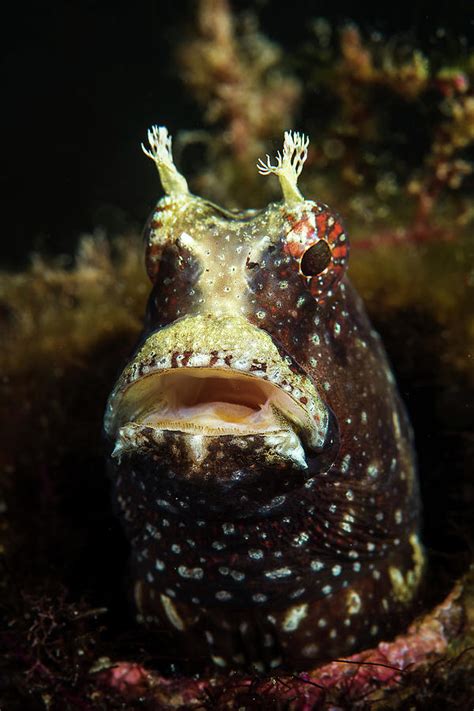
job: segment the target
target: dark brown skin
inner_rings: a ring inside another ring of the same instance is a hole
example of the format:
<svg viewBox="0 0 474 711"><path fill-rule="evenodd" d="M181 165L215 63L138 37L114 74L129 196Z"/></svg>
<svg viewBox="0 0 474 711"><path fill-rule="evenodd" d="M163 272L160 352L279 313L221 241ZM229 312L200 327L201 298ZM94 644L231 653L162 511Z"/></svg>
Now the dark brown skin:
<svg viewBox="0 0 474 711"><path fill-rule="evenodd" d="M347 238L337 215L325 205L302 198L295 184L304 158L298 135L286 136L282 163L261 171L278 173L285 199L259 213L230 214L190 194L167 154L163 157L156 132L153 155L169 195L159 202L147 228L147 269L153 282L143 340L112 393L105 419L106 432L114 445L113 474L117 502L131 545L139 620L173 632L178 655L228 668L251 665L257 669L310 666L317 660L349 654L395 631L409 611L422 577L423 555L418 539L419 501L410 428L378 335L371 329L362 302L344 275L348 254ZM279 403L278 393L289 393L288 403L269 409L263 430L255 419L239 419L233 406L247 406L253 414L263 406L258 394L266 382L271 403ZM208 420L207 410L217 404L222 423Z"/></svg>

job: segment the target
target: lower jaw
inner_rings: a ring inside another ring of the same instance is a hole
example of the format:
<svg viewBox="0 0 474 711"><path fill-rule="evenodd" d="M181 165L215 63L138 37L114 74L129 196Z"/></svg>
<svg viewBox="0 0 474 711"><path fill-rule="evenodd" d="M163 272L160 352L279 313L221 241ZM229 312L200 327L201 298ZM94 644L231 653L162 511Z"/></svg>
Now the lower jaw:
<svg viewBox="0 0 474 711"><path fill-rule="evenodd" d="M229 447L239 452L239 459L246 458L257 464L280 466L284 465L303 470L308 468L305 450L298 434L290 427L276 427L270 430L242 431L238 430L210 431L206 428L184 423L180 426L160 427L151 424L130 422L119 429L112 456L119 461L125 453L153 453L155 461L174 459L197 478L204 478L215 467L224 479L230 466L222 466L222 462L217 466L216 461L229 453Z"/></svg>
<svg viewBox="0 0 474 711"><path fill-rule="evenodd" d="M285 504L287 496L304 485L308 479L328 471L337 454L339 443L336 423L331 414L327 441L322 451L311 451L304 448L298 435L290 428L264 434L205 436L194 433L159 429L132 423L121 428L112 457L115 466L126 474L128 470L138 471L141 480L151 487L145 506L152 506L157 499L169 501L174 511L185 517L198 515L203 518L227 517L231 520L256 516L268 516L281 511Z"/></svg>
<svg viewBox="0 0 474 711"><path fill-rule="evenodd" d="M314 466L304 468L295 466L291 460L279 459L274 455L270 458L267 451L268 443L262 435L247 437L226 436L217 438L210 438L204 443L194 440L194 436L181 433L164 431L160 443L127 450L112 461L112 478L119 478L123 482L128 482L126 496L132 501L138 496L143 499L142 507L148 511L158 508L167 513L188 520L199 518L206 520L222 519L234 521L251 517L272 516L283 509L290 493L301 488L311 475ZM202 455L198 462L196 454ZM134 480L130 481L132 471Z"/></svg>

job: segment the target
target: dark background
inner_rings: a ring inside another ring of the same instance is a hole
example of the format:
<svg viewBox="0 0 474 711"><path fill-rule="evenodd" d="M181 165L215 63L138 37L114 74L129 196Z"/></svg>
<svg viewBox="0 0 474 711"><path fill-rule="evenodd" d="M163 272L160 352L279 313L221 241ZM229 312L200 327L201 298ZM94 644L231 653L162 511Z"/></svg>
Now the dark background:
<svg viewBox="0 0 474 711"><path fill-rule="evenodd" d="M196 128L203 124L200 111L176 75L173 52L191 25L195 2L147 0L132 2L86 0L82 2L58 2L8 5L9 17L2 17L1 108L0 115L2 143L1 193L3 200L0 264L12 267L24 265L33 249L44 253L73 252L79 235L103 224L111 234L125 226L141 226L159 192L153 166L146 161L139 147L152 123L166 124L173 133L179 128ZM319 15L338 25L350 19L356 21L364 31L379 30L388 35L400 32L422 49L429 47L437 28L445 28L450 36L465 35L469 45L474 31L472 3L459 0L438 3L422 1L371 4L328 0L313 2L292 1L291 5L266 1L232 3L237 11L253 9L259 16L262 30L290 50L295 50L309 37L308 22Z"/></svg>

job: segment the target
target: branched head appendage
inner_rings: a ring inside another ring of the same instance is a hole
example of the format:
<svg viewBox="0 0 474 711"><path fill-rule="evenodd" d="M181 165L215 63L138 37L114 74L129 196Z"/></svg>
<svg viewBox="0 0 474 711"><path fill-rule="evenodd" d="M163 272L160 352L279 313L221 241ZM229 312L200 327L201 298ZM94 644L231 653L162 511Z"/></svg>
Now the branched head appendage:
<svg viewBox="0 0 474 711"><path fill-rule="evenodd" d="M178 171L173 161L171 145L172 141L167 129L163 126L159 127L155 125L148 132L148 141L150 145L150 149L148 149L141 143L142 149L146 155L154 161L159 172L161 183L166 195L179 196L189 195L189 191L186 179Z"/></svg>
<svg viewBox="0 0 474 711"><path fill-rule="evenodd" d="M284 138L283 153L278 152L276 158L276 165L272 165L270 156L266 155L266 161L259 159L257 166L258 170L261 175L267 175L272 173L278 176L282 190L285 202L290 203L305 201L297 186L297 181L307 157L307 150L309 143L309 138L303 134L297 132L285 131Z"/></svg>

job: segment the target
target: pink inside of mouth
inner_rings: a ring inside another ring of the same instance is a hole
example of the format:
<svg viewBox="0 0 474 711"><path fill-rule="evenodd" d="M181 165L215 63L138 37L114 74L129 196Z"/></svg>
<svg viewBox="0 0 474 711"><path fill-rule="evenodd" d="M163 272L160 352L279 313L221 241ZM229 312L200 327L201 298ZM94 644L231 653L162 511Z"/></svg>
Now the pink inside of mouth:
<svg viewBox="0 0 474 711"><path fill-rule="evenodd" d="M274 418L271 411L272 393L267 391L272 388L261 387L261 382L254 383L250 378L195 377L184 377L179 373L168 375L168 382L165 386L167 397L164 409L150 415L151 421L157 417L161 421L190 421L211 426L217 426L227 423L237 427L253 426L267 428Z"/></svg>
<svg viewBox="0 0 474 711"><path fill-rule="evenodd" d="M302 429L311 425L311 419L306 410L280 387L266 380L225 369L193 368L181 368L152 374L134 383L125 393L121 406L122 420L135 421L158 428L186 431L199 431L210 434L239 432L249 434L253 432L269 432L285 429Z"/></svg>

